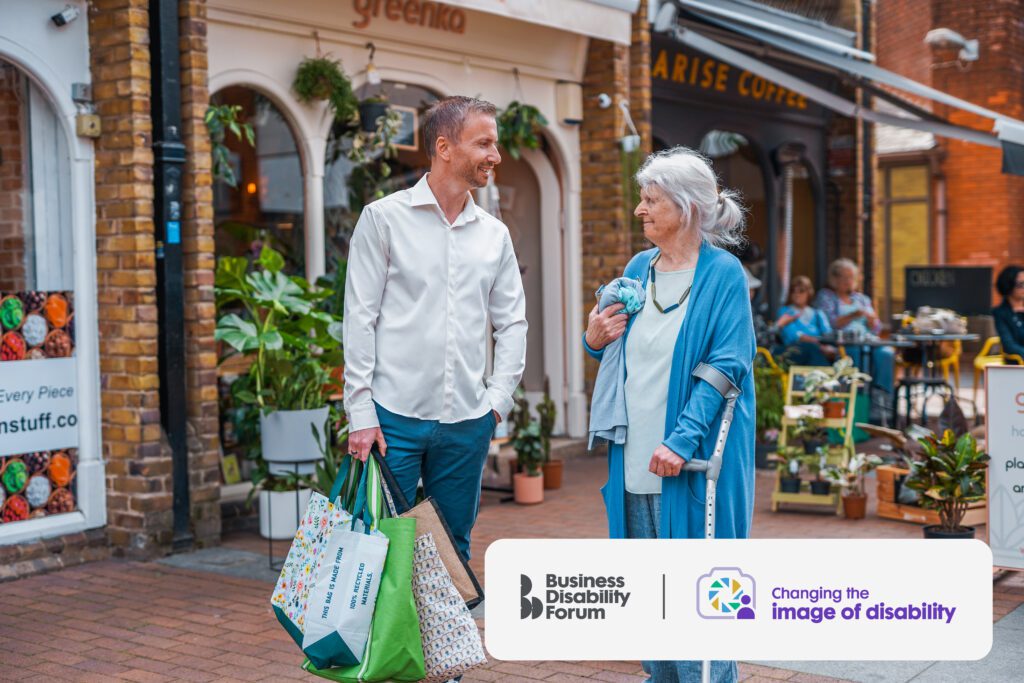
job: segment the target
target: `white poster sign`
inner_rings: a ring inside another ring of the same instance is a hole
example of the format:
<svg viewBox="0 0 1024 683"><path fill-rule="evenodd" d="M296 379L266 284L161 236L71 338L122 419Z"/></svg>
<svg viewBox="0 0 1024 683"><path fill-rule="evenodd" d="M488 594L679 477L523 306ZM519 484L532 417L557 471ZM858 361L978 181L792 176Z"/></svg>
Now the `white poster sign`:
<svg viewBox="0 0 1024 683"><path fill-rule="evenodd" d="M0 363L0 456L78 447L78 433L77 373L75 357L24 361L12 361Z"/></svg>
<svg viewBox="0 0 1024 683"><path fill-rule="evenodd" d="M510 660L978 660L992 649L992 553L979 540L758 539L734 540L505 540L495 542L486 550L486 646L494 658Z"/></svg>
<svg viewBox="0 0 1024 683"><path fill-rule="evenodd" d="M986 371L987 451L990 456L988 484L989 542L996 566L1024 570L1024 366L989 366Z"/></svg>

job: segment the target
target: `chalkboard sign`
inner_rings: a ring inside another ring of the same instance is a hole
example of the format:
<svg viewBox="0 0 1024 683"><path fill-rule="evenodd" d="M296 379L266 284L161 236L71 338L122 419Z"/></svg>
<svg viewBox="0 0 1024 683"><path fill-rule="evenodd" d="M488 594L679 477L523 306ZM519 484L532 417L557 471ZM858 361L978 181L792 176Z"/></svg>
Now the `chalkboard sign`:
<svg viewBox="0 0 1024 683"><path fill-rule="evenodd" d="M906 266L905 271L905 308L912 312L921 306L926 306L946 308L965 316L990 314L993 288L991 267L957 266Z"/></svg>

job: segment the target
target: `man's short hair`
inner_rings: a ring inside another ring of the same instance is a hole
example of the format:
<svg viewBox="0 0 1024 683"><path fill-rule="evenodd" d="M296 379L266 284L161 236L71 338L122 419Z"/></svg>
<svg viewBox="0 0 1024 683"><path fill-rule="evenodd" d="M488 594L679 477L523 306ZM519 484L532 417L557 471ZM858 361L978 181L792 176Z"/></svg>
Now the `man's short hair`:
<svg viewBox="0 0 1024 683"><path fill-rule="evenodd" d="M497 108L489 102L480 99L462 96L449 96L441 99L431 105L425 113L423 124L426 149L429 157L434 158L437 139L442 136L454 142L459 142L466 120L473 114L483 114L495 118L497 114Z"/></svg>

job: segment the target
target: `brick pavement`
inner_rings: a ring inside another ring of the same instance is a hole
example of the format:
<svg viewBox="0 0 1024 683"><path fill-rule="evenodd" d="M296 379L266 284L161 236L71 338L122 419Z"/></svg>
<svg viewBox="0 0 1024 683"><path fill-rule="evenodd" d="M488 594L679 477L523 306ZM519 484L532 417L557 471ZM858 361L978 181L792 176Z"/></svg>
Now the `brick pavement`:
<svg viewBox="0 0 1024 683"><path fill-rule="evenodd" d="M268 605L269 587L265 582L168 567L154 563L106 561L0 585L4 617L0 622L0 681L243 681L312 679L298 668L298 651L274 619ZM486 493L474 542L473 563L481 572L485 547L496 538L539 537L600 537L606 533L597 490L603 479L603 464L595 458L568 462L565 487L539 506L527 507L499 503L499 494ZM782 512L775 514L766 511L771 475L759 472L754 530L758 537L804 536L819 537L919 537L917 526L871 518L855 523L820 513ZM490 662L486 668L466 677L465 681L638 682L644 678L637 662ZM741 679L752 682L785 680L805 683L834 680L760 665L740 664ZM995 605L997 619L1024 601L1024 577L1016 574L996 584ZM253 536L233 535L225 540L226 545L265 553L265 542Z"/></svg>

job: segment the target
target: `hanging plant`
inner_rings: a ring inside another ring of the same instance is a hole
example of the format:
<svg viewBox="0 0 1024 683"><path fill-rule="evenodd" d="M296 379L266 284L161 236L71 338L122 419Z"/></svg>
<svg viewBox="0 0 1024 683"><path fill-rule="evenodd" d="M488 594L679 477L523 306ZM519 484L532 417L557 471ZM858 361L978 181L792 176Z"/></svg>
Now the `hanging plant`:
<svg viewBox="0 0 1024 683"><path fill-rule="evenodd" d="M499 142L513 159L519 160L521 149L538 149L541 143L540 130L549 123L537 107L513 100L508 107L499 114L497 121Z"/></svg>
<svg viewBox="0 0 1024 683"><path fill-rule="evenodd" d="M383 95L375 95L366 98L359 102L358 107L360 125L360 129L364 132L372 133L378 129L381 118L389 115L388 99Z"/></svg>
<svg viewBox="0 0 1024 683"><path fill-rule="evenodd" d="M229 130L240 140L245 140L250 146L254 146L254 133L251 124L240 121L241 105L231 105L227 104L219 105L211 104L205 112L204 119L208 132L211 145L211 151L214 179L222 181L234 188L237 184L237 179L229 158L229 151L225 144L226 135Z"/></svg>
<svg viewBox="0 0 1024 683"><path fill-rule="evenodd" d="M387 182L391 174L390 161L398 155L393 142L401 128L402 118L398 111L393 109L386 109L384 114L377 118L372 131L360 130L353 136L346 157L354 164L350 181L354 210L361 210L362 206L383 197L387 194Z"/></svg>
<svg viewBox="0 0 1024 683"><path fill-rule="evenodd" d="M301 102L307 103L326 100L332 109L337 120L350 121L356 115L357 103L351 82L342 69L340 61L325 57L304 58L298 68L292 87Z"/></svg>

